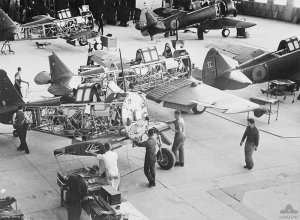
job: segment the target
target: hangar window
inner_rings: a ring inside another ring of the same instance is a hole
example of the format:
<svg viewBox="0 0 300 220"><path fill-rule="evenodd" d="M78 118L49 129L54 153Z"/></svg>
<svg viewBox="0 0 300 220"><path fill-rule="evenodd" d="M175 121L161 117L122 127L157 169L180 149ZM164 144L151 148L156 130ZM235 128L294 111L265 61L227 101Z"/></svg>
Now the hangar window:
<svg viewBox="0 0 300 220"><path fill-rule="evenodd" d="M279 5L286 5L287 4L287 0L274 0L274 4Z"/></svg>
<svg viewBox="0 0 300 220"><path fill-rule="evenodd" d="M267 3L268 0L255 0L255 2L266 3Z"/></svg>
<svg viewBox="0 0 300 220"><path fill-rule="evenodd" d="M296 7L300 8L300 1L294 1L294 7Z"/></svg>

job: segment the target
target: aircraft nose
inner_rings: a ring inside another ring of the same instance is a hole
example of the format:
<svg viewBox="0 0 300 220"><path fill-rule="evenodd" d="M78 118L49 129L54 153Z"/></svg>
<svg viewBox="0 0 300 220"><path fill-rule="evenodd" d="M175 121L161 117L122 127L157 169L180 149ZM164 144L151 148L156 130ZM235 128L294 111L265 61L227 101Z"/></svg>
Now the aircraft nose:
<svg viewBox="0 0 300 220"><path fill-rule="evenodd" d="M252 84L252 81L239 70L236 70L229 72L227 78L231 79L230 80L234 81L235 86L238 88L244 88Z"/></svg>

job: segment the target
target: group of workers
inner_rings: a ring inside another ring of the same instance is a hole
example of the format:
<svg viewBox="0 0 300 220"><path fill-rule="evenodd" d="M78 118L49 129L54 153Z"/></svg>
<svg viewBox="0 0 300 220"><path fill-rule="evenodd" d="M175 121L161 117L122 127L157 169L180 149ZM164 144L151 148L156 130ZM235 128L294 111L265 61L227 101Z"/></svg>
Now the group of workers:
<svg viewBox="0 0 300 220"><path fill-rule="evenodd" d="M80 219L82 207L82 203L85 199L88 193L87 188L87 183L84 178L83 173L69 176L67 184L68 188L67 195L67 201L68 219L73 220ZM156 186L155 164L156 162L156 147L157 145L154 128L147 131L148 139L145 141L141 142L133 140L134 145L140 147L144 147L146 150L144 164L144 173L149 183L149 187L153 187ZM109 143L105 143L104 146L99 146L105 149L105 154L97 154L92 151L87 152L103 161L105 166L105 176L107 181L115 190L119 190L120 178L120 173L118 167L118 156L116 152L111 151L111 147ZM175 111L174 116L176 119L168 123L170 127L175 133L172 149L176 159L175 166L179 166L184 167L184 144L186 137L186 132L185 123L180 111ZM252 156L254 151L256 151L259 143L259 132L255 125L254 119L250 118L248 121L248 125L241 140L240 145L242 146L244 141L246 140L244 149L245 153L245 164L244 168L251 170L253 168L254 164ZM26 134L30 127L30 121L26 116L23 110L23 106L19 106L17 111L13 117L13 124L17 131L20 141L19 151L25 151L26 154L29 154L29 149L26 142ZM18 71L15 75L15 87L22 98L21 87L21 83L29 83L21 80L21 69L19 66ZM173 130L171 124L175 125Z"/></svg>

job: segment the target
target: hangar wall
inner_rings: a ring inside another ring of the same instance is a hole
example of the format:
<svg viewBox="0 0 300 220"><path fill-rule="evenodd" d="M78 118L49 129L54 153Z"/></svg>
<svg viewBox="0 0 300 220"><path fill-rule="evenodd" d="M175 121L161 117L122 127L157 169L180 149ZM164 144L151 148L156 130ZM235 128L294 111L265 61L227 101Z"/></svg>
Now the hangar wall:
<svg viewBox="0 0 300 220"><path fill-rule="evenodd" d="M248 15L257 17L261 17L275 19L292 22L300 24L300 8L295 7L288 5L280 5L272 4L269 0L268 3L255 2L251 1L245 1L240 3L236 6L238 10L239 14Z"/></svg>

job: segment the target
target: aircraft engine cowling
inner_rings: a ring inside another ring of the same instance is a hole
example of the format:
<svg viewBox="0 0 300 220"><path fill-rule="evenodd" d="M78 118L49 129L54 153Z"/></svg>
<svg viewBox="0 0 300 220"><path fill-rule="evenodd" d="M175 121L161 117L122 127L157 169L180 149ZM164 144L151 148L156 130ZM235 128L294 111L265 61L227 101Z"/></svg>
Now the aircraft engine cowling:
<svg viewBox="0 0 300 220"><path fill-rule="evenodd" d="M221 16L225 16L225 17L229 15L234 15L234 17L237 15L237 11L232 0L222 0L222 2L217 5L219 5L220 13Z"/></svg>
<svg viewBox="0 0 300 220"><path fill-rule="evenodd" d="M51 75L45 71L43 71L39 73L35 76L34 80L37 85L42 85L51 83Z"/></svg>

